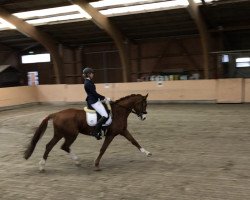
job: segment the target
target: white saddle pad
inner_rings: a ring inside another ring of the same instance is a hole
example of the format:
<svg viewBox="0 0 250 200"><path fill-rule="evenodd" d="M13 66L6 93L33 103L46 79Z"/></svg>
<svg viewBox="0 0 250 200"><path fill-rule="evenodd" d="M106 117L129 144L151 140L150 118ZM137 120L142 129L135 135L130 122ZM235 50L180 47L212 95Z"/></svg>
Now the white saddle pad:
<svg viewBox="0 0 250 200"><path fill-rule="evenodd" d="M97 123L97 114L95 110L91 110L86 107L84 107L84 111L86 112L86 116L87 124L90 126L95 126ZM107 126L111 124L112 123L112 119L110 114L109 117L105 124L101 125L103 126Z"/></svg>

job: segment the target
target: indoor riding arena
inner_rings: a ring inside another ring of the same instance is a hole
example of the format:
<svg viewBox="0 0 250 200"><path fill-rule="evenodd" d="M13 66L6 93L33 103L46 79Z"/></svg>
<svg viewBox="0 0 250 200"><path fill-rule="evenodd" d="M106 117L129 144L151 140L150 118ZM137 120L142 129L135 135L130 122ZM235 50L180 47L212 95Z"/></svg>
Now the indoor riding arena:
<svg viewBox="0 0 250 200"><path fill-rule="evenodd" d="M250 0L84 0L0 0L0 200L97 200L101 199L112 200L246 200L250 198L250 27Z"/></svg>

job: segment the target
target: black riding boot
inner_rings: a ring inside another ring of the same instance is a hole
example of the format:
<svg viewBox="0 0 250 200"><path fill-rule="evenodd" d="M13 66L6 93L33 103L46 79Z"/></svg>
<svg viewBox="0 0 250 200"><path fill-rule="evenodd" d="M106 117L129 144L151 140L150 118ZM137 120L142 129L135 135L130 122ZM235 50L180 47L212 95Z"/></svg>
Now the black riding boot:
<svg viewBox="0 0 250 200"><path fill-rule="evenodd" d="M101 137L101 130L102 124L104 124L107 120L109 118L103 117L101 117L98 121L95 127L93 132L92 133L93 136L96 137L97 140L103 139Z"/></svg>

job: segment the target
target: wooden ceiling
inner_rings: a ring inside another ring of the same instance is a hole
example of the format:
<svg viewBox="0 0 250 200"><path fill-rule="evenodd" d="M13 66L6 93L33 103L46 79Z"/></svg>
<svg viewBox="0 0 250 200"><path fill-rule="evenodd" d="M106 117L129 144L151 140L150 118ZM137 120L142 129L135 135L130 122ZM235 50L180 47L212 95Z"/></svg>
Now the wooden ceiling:
<svg viewBox="0 0 250 200"><path fill-rule="evenodd" d="M174 37L174 38L198 35L198 30L194 21L191 17L187 8L178 8L169 10L127 15L110 17L111 22L115 24L121 31L125 35L132 41L134 42L143 40L165 38ZM210 32L214 35L223 35L229 44L233 42L237 42L237 45L228 45L228 48L250 48L250 14L250 0L220 0L219 2L211 4L205 4L200 6L200 10ZM69 47L78 47L86 45L109 42L113 41L104 31L99 28L90 20L87 21L82 21L59 24L37 26L38 29L49 34L53 38L60 43ZM11 13L13 13L62 6L71 5L69 1L65 0L45 0L41 1L35 0L0 0L0 7ZM5 30L0 32L0 50L6 46L19 51L40 46L36 41L20 33L16 30ZM245 42L240 41L244 39Z"/></svg>

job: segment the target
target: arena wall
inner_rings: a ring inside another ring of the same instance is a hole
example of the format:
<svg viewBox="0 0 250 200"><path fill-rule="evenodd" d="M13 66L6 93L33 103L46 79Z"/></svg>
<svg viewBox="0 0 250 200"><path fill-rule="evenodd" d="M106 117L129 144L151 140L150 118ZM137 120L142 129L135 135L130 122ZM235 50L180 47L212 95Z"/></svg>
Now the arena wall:
<svg viewBox="0 0 250 200"><path fill-rule="evenodd" d="M250 79L245 79L244 81L244 85L242 86L244 86L243 90L244 92L244 102L250 102Z"/></svg>
<svg viewBox="0 0 250 200"><path fill-rule="evenodd" d="M223 103L250 103L250 79L243 79L239 78L237 79L227 79L195 80L172 81L156 82L144 82L122 83L96 84L97 90L100 93L114 100L133 93L139 93L145 95L149 93L148 100L152 102L200 102ZM74 84L72 85L63 84L59 85L44 85L3 88L0 89L0 107L12 106L31 103L44 102L54 103L61 102L65 102L69 103L85 101L86 95L83 89L83 84Z"/></svg>
<svg viewBox="0 0 250 200"><path fill-rule="evenodd" d="M33 103L37 101L37 88L34 86L23 86L21 87L16 87L0 88L0 107L3 107L17 105L31 103Z"/></svg>
<svg viewBox="0 0 250 200"><path fill-rule="evenodd" d="M239 79L218 79L217 82L217 102L220 103L240 103L244 102L244 79L237 78Z"/></svg>

